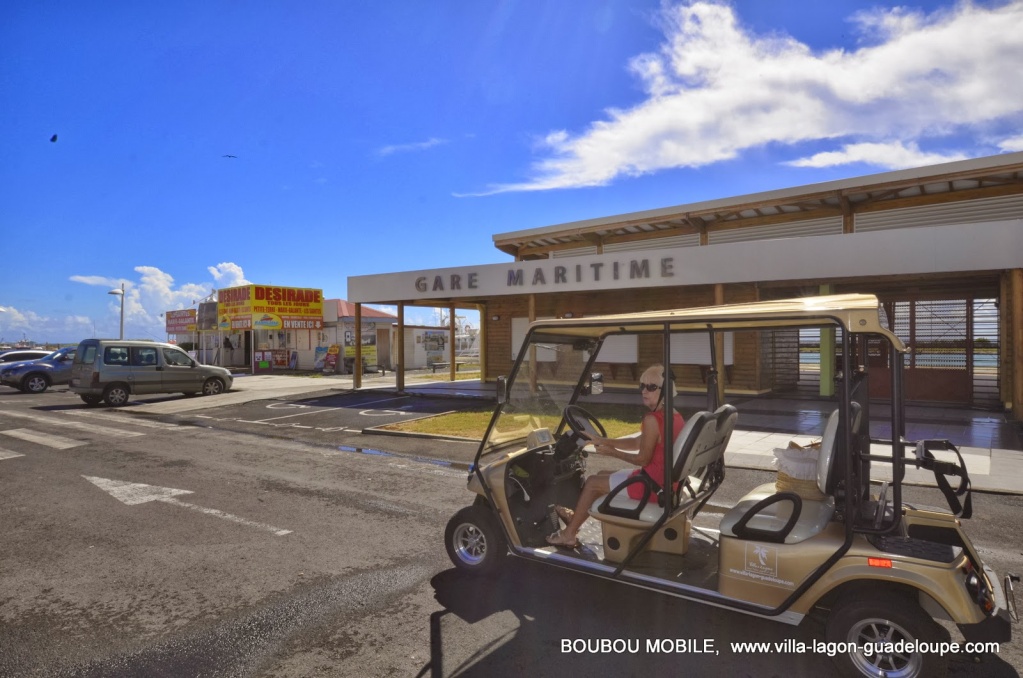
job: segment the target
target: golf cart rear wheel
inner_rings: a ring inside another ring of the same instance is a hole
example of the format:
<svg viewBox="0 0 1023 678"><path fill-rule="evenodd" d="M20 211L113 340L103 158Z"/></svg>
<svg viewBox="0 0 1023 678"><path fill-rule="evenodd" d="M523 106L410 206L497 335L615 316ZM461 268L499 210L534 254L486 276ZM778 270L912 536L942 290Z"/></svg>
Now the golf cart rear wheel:
<svg viewBox="0 0 1023 678"><path fill-rule="evenodd" d="M491 574L497 570L507 555L507 541L490 509L484 504L478 503L472 506L464 508L457 512L448 523L445 532L445 541L448 554L455 566L464 572L476 574Z"/></svg>
<svg viewBox="0 0 1023 678"><path fill-rule="evenodd" d="M944 677L947 671L947 661L940 651L901 652L899 647L923 645L929 650L941 643L949 643L949 634L926 613L909 595L865 594L862 589L841 597L832 608L826 627L826 638L829 643L854 644L859 649L836 655L835 660L843 675L855 678L866 676L883 676L890 678Z"/></svg>

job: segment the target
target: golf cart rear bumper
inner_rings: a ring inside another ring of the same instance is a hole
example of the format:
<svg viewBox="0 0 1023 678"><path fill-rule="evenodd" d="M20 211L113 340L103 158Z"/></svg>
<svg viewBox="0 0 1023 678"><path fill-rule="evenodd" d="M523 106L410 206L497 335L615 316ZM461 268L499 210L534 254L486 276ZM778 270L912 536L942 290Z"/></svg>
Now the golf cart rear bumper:
<svg viewBox="0 0 1023 678"><path fill-rule="evenodd" d="M958 625L966 641L971 642L991 642L1006 643L1010 641L1012 636L1012 626L1016 619L1014 612L1016 607L1012 587L1013 575L1007 576L1005 581L1008 594L1012 599L1007 598L1006 591L994 570L985 565L984 570L993 589L996 612L979 623Z"/></svg>

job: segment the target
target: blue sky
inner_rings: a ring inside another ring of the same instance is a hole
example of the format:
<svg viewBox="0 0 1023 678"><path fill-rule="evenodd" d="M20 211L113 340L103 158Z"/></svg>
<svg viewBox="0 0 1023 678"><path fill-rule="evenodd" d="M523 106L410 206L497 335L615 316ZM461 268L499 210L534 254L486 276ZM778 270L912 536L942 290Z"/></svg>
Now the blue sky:
<svg viewBox="0 0 1023 678"><path fill-rule="evenodd" d="M766 2L663 2L656 0L285 2L53 2L4 3L0 11L0 309L0 337L56 342L117 335L118 299L106 292L125 283L126 336L163 339L162 311L183 308L217 288L250 283L322 288L327 298L346 297L347 276L508 261L492 244L492 234L1023 149L1023 0L964 3Z"/></svg>

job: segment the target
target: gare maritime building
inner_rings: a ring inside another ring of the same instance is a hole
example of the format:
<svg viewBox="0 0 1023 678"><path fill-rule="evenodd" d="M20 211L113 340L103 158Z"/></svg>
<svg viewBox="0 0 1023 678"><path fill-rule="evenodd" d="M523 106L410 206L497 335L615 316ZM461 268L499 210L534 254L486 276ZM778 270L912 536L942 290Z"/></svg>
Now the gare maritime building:
<svg viewBox="0 0 1023 678"><path fill-rule="evenodd" d="M481 375L486 382L509 372L530 321L541 318L575 317L856 292L877 294L890 328L912 348L906 359L906 388L910 400L983 408L1023 410L1023 152L1018 152L524 230L493 235L494 245L509 256L510 262L348 277L348 295L353 302L396 305L400 324L407 306L436 307L479 310L481 322ZM834 338L801 332L782 337L752 332L726 337L723 386L726 394L783 394L803 390L826 396L833 390ZM598 357L598 367L610 382L630 383L658 354L634 342L605 347ZM682 389L701 389L709 359L698 350L674 369ZM887 387L880 378L876 395L883 397ZM456 377L453 355L449 378ZM405 385L398 369L399 389Z"/></svg>

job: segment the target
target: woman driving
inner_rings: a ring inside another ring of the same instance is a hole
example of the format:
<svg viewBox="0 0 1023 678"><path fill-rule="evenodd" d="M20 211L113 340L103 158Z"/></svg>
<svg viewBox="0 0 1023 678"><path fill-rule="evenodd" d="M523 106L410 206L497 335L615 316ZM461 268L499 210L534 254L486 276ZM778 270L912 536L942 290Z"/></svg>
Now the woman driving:
<svg viewBox="0 0 1023 678"><path fill-rule="evenodd" d="M548 536L545 540L551 545L572 548L579 547L578 531L589 515L589 508L596 499L606 494L632 476L645 472L658 486L664 477L664 446L662 438L664 423L663 390L665 382L664 368L659 363L651 366L642 374L639 386L643 403L648 411L643 417L639 436L630 436L612 439L601 437L585 432L585 436L593 443L597 454L611 456L642 468L613 471L601 471L589 476L583 486L575 510L560 506L554 507L559 517L567 526ZM642 499L648 491L646 485L638 482L629 485L625 490L632 499ZM684 422L681 414L673 410L673 435L677 438L683 428Z"/></svg>

